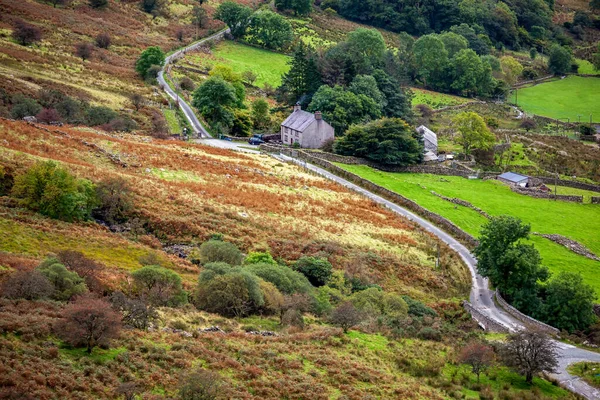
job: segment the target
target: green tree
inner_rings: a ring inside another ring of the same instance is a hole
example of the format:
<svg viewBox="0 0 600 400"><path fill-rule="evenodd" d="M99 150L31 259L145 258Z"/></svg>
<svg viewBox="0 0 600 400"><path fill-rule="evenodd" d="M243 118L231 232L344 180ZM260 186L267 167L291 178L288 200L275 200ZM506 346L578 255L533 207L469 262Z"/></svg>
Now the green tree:
<svg viewBox="0 0 600 400"><path fill-rule="evenodd" d="M269 105L267 101L263 98L258 98L253 101L251 105L252 113L252 118L255 128L259 129L263 129L269 126L271 121L269 114Z"/></svg>
<svg viewBox="0 0 600 400"><path fill-rule="evenodd" d="M571 333L587 329L596 319L593 311L593 307L595 302L595 293L592 287L584 283L582 276L577 273L563 271L549 282L545 288L544 305L544 322L562 330L566 330Z"/></svg>
<svg viewBox="0 0 600 400"><path fill-rule="evenodd" d="M549 276L547 268L541 266L541 259L539 253L533 245L528 245L521 242L528 239L530 231L530 226L522 223L519 219L509 216L493 217L482 227L479 240L479 244L474 251L478 261L477 268L481 275L489 278L492 284L510 301L513 306L530 315L539 315L541 305L538 297L539 283L547 280Z"/></svg>
<svg viewBox="0 0 600 400"><path fill-rule="evenodd" d="M264 298L260 286L260 279L247 271L237 270L236 271L216 276L212 279L208 281L199 281L195 300L197 308L210 312L218 313L227 317L240 317L248 315L252 312L261 308L264 306Z"/></svg>
<svg viewBox="0 0 600 400"><path fill-rule="evenodd" d="M88 290L83 278L81 277L75 272L70 271L55 258L47 258L35 269L40 273L46 277L54 287L52 298L56 300L67 301L73 297L84 293Z"/></svg>
<svg viewBox="0 0 600 400"><path fill-rule="evenodd" d="M403 89L397 79L387 74L385 71L379 69L374 71L372 75L375 79L379 90L383 96L382 112L385 117L400 118L406 121L413 121L414 115L412 108L412 91Z"/></svg>
<svg viewBox="0 0 600 400"><path fill-rule="evenodd" d="M144 79L148 78L148 72L150 68L155 65L162 67L165 61L165 55L161 49L157 46L153 46L146 49L142 52L136 63L135 68L138 74Z"/></svg>
<svg viewBox="0 0 600 400"><path fill-rule="evenodd" d="M589 4L590 9L595 10L600 10L600 0L591 0Z"/></svg>
<svg viewBox="0 0 600 400"><path fill-rule="evenodd" d="M293 40L293 31L290 22L284 17L269 10L256 11L252 16L249 30L249 42L269 49L280 50L286 47Z"/></svg>
<svg viewBox="0 0 600 400"><path fill-rule="evenodd" d="M294 48L293 58L288 63L290 67L288 71L282 78L282 85L278 88L278 93L282 100L289 104L301 101L304 106L308 104L312 96L322 84L320 71L317 65L315 53L301 41Z"/></svg>
<svg viewBox="0 0 600 400"><path fill-rule="evenodd" d="M205 9L202 5L195 5L192 10L192 24L198 28L203 28L206 24L208 20L208 15Z"/></svg>
<svg viewBox="0 0 600 400"><path fill-rule="evenodd" d="M350 48L364 59L369 60L372 66L379 65L383 60L386 49L385 41L381 33L377 29L358 28L357 29L349 33L346 41Z"/></svg>
<svg viewBox="0 0 600 400"><path fill-rule="evenodd" d="M92 211L96 204L94 185L90 181L83 179L77 179L66 170L53 161L39 162L31 167L24 173L16 177L12 190L13 196L22 199L23 205L32 210L53 218L71 222L89 219Z"/></svg>
<svg viewBox="0 0 600 400"><path fill-rule="evenodd" d="M335 143L335 151L339 154L361 157L383 164L406 166L420 162L423 156L423 143L418 139L417 135L405 121L397 118L385 118L362 125L353 125L344 137Z"/></svg>
<svg viewBox="0 0 600 400"><path fill-rule="evenodd" d="M273 258L273 256L267 251L263 252L250 252L246 257L243 264L247 265L260 263L264 263L276 265L277 263Z"/></svg>
<svg viewBox="0 0 600 400"><path fill-rule="evenodd" d="M494 86L495 81L492 76L492 69L490 65L482 60L473 49L463 49L458 52L450 62L453 69L452 74L453 80L450 87L459 93L466 96L482 95L486 95L490 94Z"/></svg>
<svg viewBox="0 0 600 400"><path fill-rule="evenodd" d="M215 18L224 22L230 29L233 36L237 38L243 38L250 23L250 16L252 15L252 11L249 7L230 1L225 1L219 5L215 14Z"/></svg>
<svg viewBox="0 0 600 400"><path fill-rule="evenodd" d="M435 86L440 84L443 80L444 70L448 62L448 52L445 47L443 42L438 35L431 34L423 36L416 41L413 47L415 62L418 67L417 74L426 86Z"/></svg>
<svg viewBox="0 0 600 400"><path fill-rule="evenodd" d="M314 95L308 109L310 112L321 111L324 119L333 126L337 135L342 135L348 128L352 124L358 123L379 118L381 114L380 106L371 98L364 95L357 95L350 91L346 90L340 86L330 87L324 84Z"/></svg>
<svg viewBox="0 0 600 400"><path fill-rule="evenodd" d="M275 5L278 10L293 10L295 15L305 15L309 14L312 8L312 0L276 0Z"/></svg>
<svg viewBox="0 0 600 400"><path fill-rule="evenodd" d="M221 124L225 126L232 126L234 119L232 108L237 104L238 100L235 89L232 84L219 77L210 77L203 82L193 93L192 105L198 109L204 118L215 124Z"/></svg>
<svg viewBox="0 0 600 400"><path fill-rule="evenodd" d="M210 70L209 75L212 77L217 77L221 78L226 81L233 84L242 81L241 75L235 72L232 67L227 65L219 64L216 65Z"/></svg>
<svg viewBox="0 0 600 400"><path fill-rule="evenodd" d="M514 58L510 56L505 56L500 59L502 74L503 72L503 78L507 84L511 86L515 84L517 80L521 75L523 71L523 65L518 61Z"/></svg>
<svg viewBox="0 0 600 400"><path fill-rule="evenodd" d="M405 318L408 314L408 306L401 296L391 293L387 293L380 289L373 287L356 293L352 295L351 300L356 308L368 315L375 316L387 316L395 318Z"/></svg>
<svg viewBox="0 0 600 400"><path fill-rule="evenodd" d="M85 115L85 120L87 125L92 126L97 126L107 124L112 120L118 117L118 114L113 110L105 106L94 106L87 109Z"/></svg>
<svg viewBox="0 0 600 400"><path fill-rule="evenodd" d="M349 87L350 91L357 95L364 95L374 100L379 106L381 111L384 104L384 97L380 91L376 80L373 76L367 75L357 75L353 80Z"/></svg>
<svg viewBox="0 0 600 400"><path fill-rule="evenodd" d="M598 71L599 69L600 71L600 42L597 47L597 52L593 54L593 61L594 69Z"/></svg>
<svg viewBox="0 0 600 400"><path fill-rule="evenodd" d="M230 134L237 137L246 137L250 136L252 132L253 122L250 112L247 110L235 109L234 114L233 124L231 128Z"/></svg>
<svg viewBox="0 0 600 400"><path fill-rule="evenodd" d="M14 119L21 119L27 116L35 116L42 110L42 106L35 100L31 98L25 96L21 94L16 94L18 95L13 96L12 102L11 117Z"/></svg>
<svg viewBox="0 0 600 400"><path fill-rule="evenodd" d="M438 36L443 43L448 53L448 57L451 58L460 51L469 48L469 43L465 37L453 32L446 32Z"/></svg>
<svg viewBox="0 0 600 400"><path fill-rule="evenodd" d="M302 273L295 271L288 267L270 263L255 263L244 267L244 270L257 276L268 282L274 284L278 290L285 294L302 293L307 293L311 292L313 288L307 278Z"/></svg>
<svg viewBox="0 0 600 400"><path fill-rule="evenodd" d="M490 131L482 117L476 113L472 112L462 112L452 119L452 123L457 133L456 142L462 146L465 155L470 155L472 148L486 150L492 147L495 141L495 137Z"/></svg>
<svg viewBox="0 0 600 400"><path fill-rule="evenodd" d="M148 265L137 270L132 273L133 280L136 288L140 294L148 299L150 303L156 306L178 306L187 302L187 293L183 290L181 277L175 272L169 269L156 265Z"/></svg>
<svg viewBox="0 0 600 400"><path fill-rule="evenodd" d="M328 284L327 283L332 274L333 268L330 262L325 258L311 257L305 256L296 261L294 268L305 276L313 286L318 287Z"/></svg>
<svg viewBox="0 0 600 400"><path fill-rule="evenodd" d="M555 44L551 49L549 54L548 67L552 73L558 75L568 73L571 67L572 55L571 49Z"/></svg>

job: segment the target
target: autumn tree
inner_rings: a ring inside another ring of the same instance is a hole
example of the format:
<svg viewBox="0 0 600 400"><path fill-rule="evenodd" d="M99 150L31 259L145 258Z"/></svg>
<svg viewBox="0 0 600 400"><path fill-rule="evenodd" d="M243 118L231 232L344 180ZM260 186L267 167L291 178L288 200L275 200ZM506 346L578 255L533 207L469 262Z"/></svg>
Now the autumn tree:
<svg viewBox="0 0 600 400"><path fill-rule="evenodd" d="M94 211L95 217L99 218L111 224L115 224L127 221L134 209L133 196L132 190L127 181L121 177L109 177L98 183L96 187L96 195L98 202L98 206Z"/></svg>
<svg viewBox="0 0 600 400"><path fill-rule="evenodd" d="M69 270L75 273L84 279L86 285L90 291L97 293L102 294L105 288L104 285L100 279L100 273L104 270L104 266L100 263L87 257L82 252L71 250L65 250L58 252L57 259Z"/></svg>
<svg viewBox="0 0 600 400"><path fill-rule="evenodd" d="M501 357L504 363L516 372L526 377L526 382L531 384L532 380L535 375L544 371L551 372L558 366L558 356L556 343L546 335L540 332L532 331L520 331L520 332L510 335L501 350Z"/></svg>
<svg viewBox="0 0 600 400"><path fill-rule="evenodd" d="M42 38L42 34L41 30L37 27L33 25L27 23L21 20L17 20L15 23L12 34L12 37L19 43L24 46L30 45L41 40Z"/></svg>
<svg viewBox="0 0 600 400"><path fill-rule="evenodd" d="M52 124L50 123L61 121L61 117L57 110L53 108L43 108L36 116L37 121L43 123L48 124Z"/></svg>
<svg viewBox="0 0 600 400"><path fill-rule="evenodd" d="M144 97L141 94L137 93L132 93L129 98L131 103L138 112L141 107L143 107L146 101Z"/></svg>
<svg viewBox="0 0 600 400"><path fill-rule="evenodd" d="M350 328L360 323L365 318L364 314L355 307L352 302L346 301L334 309L331 313L329 320L332 324L339 326L343 329L344 333L347 333Z"/></svg>
<svg viewBox="0 0 600 400"><path fill-rule="evenodd" d="M79 57L84 61L90 58L92 54L93 50L93 45L87 42L82 42L75 45L75 54Z"/></svg>
<svg viewBox="0 0 600 400"><path fill-rule="evenodd" d="M473 373L477 375L477 380L479 383L480 374L490 367L494 361L495 355L493 350L491 347L479 342L473 341L466 345L461 351L459 355L459 360L461 363L470 365Z"/></svg>
<svg viewBox="0 0 600 400"><path fill-rule="evenodd" d="M48 298L54 293L54 287L45 275L44 275L38 271L18 271L8 276L10 277L3 282L0 292L3 297L14 299L36 300Z"/></svg>
<svg viewBox="0 0 600 400"><path fill-rule="evenodd" d="M131 382L125 382L120 384L115 390L115 394L118 396L123 396L124 400L134 400L138 394L142 392L142 389L138 383L129 381Z"/></svg>
<svg viewBox="0 0 600 400"><path fill-rule="evenodd" d="M95 346L108 346L111 340L118 337L121 329L121 318L120 314L112 310L109 303L105 300L88 296L83 296L78 298L67 306L64 311L62 320L56 326L56 334L67 343L75 347L85 347L89 355Z"/></svg>
<svg viewBox="0 0 600 400"><path fill-rule="evenodd" d="M118 290L110 296L110 300L114 309L121 312L123 325L142 330L146 330L151 322L158 318L158 314L153 306L141 298L130 298Z"/></svg>
<svg viewBox="0 0 600 400"><path fill-rule="evenodd" d="M486 150L492 147L495 141L495 137L490 131L482 117L476 113L472 112L462 112L452 119L453 126L457 133L456 141L463 147L464 154L467 156L471 154L471 150L474 148Z"/></svg>

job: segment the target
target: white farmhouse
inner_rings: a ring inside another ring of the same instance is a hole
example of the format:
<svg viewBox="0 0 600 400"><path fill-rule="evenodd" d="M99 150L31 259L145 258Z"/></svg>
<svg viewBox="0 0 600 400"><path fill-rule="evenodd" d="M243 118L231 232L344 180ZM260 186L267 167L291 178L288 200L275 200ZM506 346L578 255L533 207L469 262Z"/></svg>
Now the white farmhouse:
<svg viewBox="0 0 600 400"><path fill-rule="evenodd" d="M430 152L437 156L438 153L438 142L436 133L432 131L423 125L422 125L417 128L417 132L423 136L425 152Z"/></svg>
<svg viewBox="0 0 600 400"><path fill-rule="evenodd" d="M318 111L313 114L302 110L300 105L296 104L293 111L290 115L281 125L281 139L283 144L292 145L297 142L303 148L320 148L329 141L334 140L334 128L322 119L322 114Z"/></svg>

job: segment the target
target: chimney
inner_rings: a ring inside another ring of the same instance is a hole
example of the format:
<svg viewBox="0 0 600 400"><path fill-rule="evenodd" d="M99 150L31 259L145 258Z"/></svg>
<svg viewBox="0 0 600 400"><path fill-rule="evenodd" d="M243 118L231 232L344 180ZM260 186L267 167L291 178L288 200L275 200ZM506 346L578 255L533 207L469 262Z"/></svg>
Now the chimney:
<svg viewBox="0 0 600 400"><path fill-rule="evenodd" d="M297 111L301 110L301 106L299 102L295 104L294 107L294 112Z"/></svg>
<svg viewBox="0 0 600 400"><path fill-rule="evenodd" d="M322 120L322 113L319 111L317 111L313 114L315 115L315 119L318 120Z"/></svg>

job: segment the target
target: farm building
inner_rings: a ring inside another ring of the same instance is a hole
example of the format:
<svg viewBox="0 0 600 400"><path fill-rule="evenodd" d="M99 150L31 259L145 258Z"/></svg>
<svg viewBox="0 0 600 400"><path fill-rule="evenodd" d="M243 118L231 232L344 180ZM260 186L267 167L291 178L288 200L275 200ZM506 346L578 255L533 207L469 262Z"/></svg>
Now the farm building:
<svg viewBox="0 0 600 400"><path fill-rule="evenodd" d="M432 131L423 125L422 125L417 128L417 132L423 135L424 145L426 152L430 152L437 155L438 151L438 142L436 133Z"/></svg>
<svg viewBox="0 0 600 400"><path fill-rule="evenodd" d="M281 139L283 143L291 145L297 143L303 148L320 148L329 141L334 140L334 128L322 119L322 114L318 111L313 114L302 110L300 105L296 104L293 111L281 125Z"/></svg>
<svg viewBox="0 0 600 400"><path fill-rule="evenodd" d="M505 172L497 177L497 179L507 184L515 186L526 187L530 177L510 172Z"/></svg>

